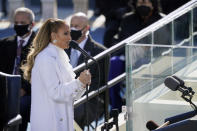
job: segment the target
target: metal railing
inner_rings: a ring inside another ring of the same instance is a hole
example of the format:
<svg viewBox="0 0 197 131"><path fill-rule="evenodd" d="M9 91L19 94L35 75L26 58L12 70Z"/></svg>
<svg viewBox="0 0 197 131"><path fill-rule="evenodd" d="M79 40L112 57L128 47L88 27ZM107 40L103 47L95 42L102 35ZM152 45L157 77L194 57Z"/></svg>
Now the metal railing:
<svg viewBox="0 0 197 131"><path fill-rule="evenodd" d="M105 85L99 88L99 90L97 90L93 91L88 94L88 98L89 100L93 98L99 94L105 91L109 88L115 85L125 79L126 75L126 73L124 73L111 80L107 82L107 85ZM74 107L76 108L77 107L81 104L85 103L87 99L86 100L86 96L83 96L83 97L74 103Z"/></svg>

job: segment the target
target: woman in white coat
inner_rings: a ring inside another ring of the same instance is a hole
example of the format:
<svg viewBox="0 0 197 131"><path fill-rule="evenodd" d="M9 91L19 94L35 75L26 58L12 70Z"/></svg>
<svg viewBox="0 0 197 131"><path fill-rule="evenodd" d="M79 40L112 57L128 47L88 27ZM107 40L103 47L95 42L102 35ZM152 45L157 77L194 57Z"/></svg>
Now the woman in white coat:
<svg viewBox="0 0 197 131"><path fill-rule="evenodd" d="M74 100L79 99L85 91L85 85L90 83L91 79L91 75L88 70L84 70L76 80L75 78L75 74L72 67L69 63L69 59L67 55L64 50L69 48L69 43L71 39L69 26L62 20L58 19L48 19L41 27L33 42L33 45L29 54L27 58L27 64L22 67L24 71L24 77L31 82L32 87L31 115L30 119L31 131L74 131L73 123L74 119L73 110L73 106Z"/></svg>

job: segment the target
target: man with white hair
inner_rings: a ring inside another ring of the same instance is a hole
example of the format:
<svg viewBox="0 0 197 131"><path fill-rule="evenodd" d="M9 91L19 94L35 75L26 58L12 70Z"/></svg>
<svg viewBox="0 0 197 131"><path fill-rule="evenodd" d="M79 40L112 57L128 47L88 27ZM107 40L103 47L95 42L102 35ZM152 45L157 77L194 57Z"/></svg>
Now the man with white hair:
<svg viewBox="0 0 197 131"><path fill-rule="evenodd" d="M31 10L27 8L21 7L22 8L17 8L14 13L13 19L14 23L14 29L16 33L16 35L5 38L1 40L0 41L0 71L9 74L19 75L23 76L23 72L20 69L21 64L24 63L28 53L35 34L32 30L34 23L35 18L34 14ZM22 123L19 128L20 131L26 131L27 125L29 121L30 114L31 96L30 98L31 90L30 84L21 77L21 81L22 81L21 85L22 87L20 91L20 113L22 116Z"/></svg>

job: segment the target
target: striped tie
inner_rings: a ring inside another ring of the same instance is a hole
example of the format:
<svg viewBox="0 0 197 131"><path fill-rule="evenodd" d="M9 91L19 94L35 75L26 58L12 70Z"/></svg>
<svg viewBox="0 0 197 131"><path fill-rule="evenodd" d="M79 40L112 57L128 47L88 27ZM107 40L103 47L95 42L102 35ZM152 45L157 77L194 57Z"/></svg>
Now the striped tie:
<svg viewBox="0 0 197 131"><path fill-rule="evenodd" d="M19 70L21 61L21 54L22 46L24 42L24 40L20 40L19 42L19 46L17 48L17 55L15 59L14 75L15 74L16 75L20 74Z"/></svg>

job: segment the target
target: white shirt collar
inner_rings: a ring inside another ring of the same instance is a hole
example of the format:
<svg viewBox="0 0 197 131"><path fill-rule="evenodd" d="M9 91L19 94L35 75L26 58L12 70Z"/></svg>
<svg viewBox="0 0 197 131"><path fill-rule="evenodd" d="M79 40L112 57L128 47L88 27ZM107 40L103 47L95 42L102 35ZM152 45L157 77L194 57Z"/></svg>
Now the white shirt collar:
<svg viewBox="0 0 197 131"><path fill-rule="evenodd" d="M23 39L22 37L18 36L17 37L17 44L19 47L20 42L18 41L23 40L24 40L23 47L27 45L28 41L29 40L31 35L32 35L32 30L31 32L28 36Z"/></svg>
<svg viewBox="0 0 197 131"><path fill-rule="evenodd" d="M79 42L79 47L83 49L84 49L85 44L88 38L87 36L80 44Z"/></svg>
<svg viewBox="0 0 197 131"><path fill-rule="evenodd" d="M83 41L79 43L79 47L82 49L84 49L85 45L85 44L87 41L88 37L86 35L86 37ZM78 58L80 56L81 52L77 50ZM74 50L72 47L71 52Z"/></svg>

